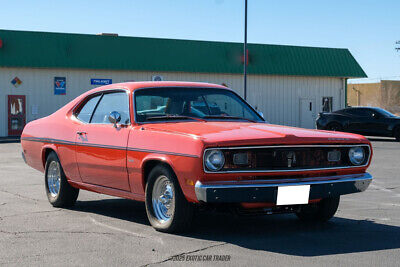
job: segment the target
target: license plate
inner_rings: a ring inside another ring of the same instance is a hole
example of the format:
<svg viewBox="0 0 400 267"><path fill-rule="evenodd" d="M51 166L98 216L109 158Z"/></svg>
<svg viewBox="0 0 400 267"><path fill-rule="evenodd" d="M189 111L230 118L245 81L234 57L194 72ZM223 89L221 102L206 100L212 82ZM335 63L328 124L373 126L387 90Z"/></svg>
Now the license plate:
<svg viewBox="0 0 400 267"><path fill-rule="evenodd" d="M289 205L304 204L308 204L309 198L310 189L310 185L301 185L299 186L286 186L278 187L277 200L277 205Z"/></svg>

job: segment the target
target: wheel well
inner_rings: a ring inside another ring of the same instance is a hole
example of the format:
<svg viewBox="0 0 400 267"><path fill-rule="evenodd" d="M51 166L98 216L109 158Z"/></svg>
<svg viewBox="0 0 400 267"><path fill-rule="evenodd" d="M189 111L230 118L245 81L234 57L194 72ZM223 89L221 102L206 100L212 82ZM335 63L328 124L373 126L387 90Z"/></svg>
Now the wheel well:
<svg viewBox="0 0 400 267"><path fill-rule="evenodd" d="M145 187L147 182L148 176L153 168L158 165L162 165L168 168L176 175L171 166L167 163L160 160L149 160L147 161L146 161L143 167L143 172L142 170L143 176L143 188L145 191Z"/></svg>
<svg viewBox="0 0 400 267"><path fill-rule="evenodd" d="M52 152L56 152L51 148L45 148L43 152L42 160L43 164L44 169L45 167L48 155Z"/></svg>

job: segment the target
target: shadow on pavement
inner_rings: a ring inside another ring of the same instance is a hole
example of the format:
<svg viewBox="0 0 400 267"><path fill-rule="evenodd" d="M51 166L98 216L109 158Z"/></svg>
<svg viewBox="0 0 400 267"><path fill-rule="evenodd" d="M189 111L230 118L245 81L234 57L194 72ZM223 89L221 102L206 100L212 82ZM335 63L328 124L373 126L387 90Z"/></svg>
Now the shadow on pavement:
<svg viewBox="0 0 400 267"><path fill-rule="evenodd" d="M207 212L198 212L194 221L192 232L176 235L206 240L225 242L245 248L297 256L316 256L373 251L400 248L400 227L382 224L367 220L356 220L337 217L325 224L309 224L301 223L293 214L247 217L236 217L227 213ZM149 226L143 203L122 199L101 200L80 202L72 209L77 211L88 212L120 219Z"/></svg>

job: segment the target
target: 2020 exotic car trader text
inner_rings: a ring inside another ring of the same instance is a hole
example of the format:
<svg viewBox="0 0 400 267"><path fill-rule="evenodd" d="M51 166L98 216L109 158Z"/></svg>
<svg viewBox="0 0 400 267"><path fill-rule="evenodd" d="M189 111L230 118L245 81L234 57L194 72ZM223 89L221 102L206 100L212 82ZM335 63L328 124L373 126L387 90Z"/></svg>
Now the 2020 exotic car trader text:
<svg viewBox="0 0 400 267"><path fill-rule="evenodd" d="M194 209L201 207L225 207L240 213L263 213L294 212L301 220L328 221L338 209L340 195L365 191L373 178L366 171L371 161L372 153L370 142L362 136L355 134L295 128L269 124L237 94L223 86L211 84L183 82L133 82L109 85L86 92L50 116L33 121L26 125L21 138L24 158L27 164L44 173L47 196L51 204L56 207L66 207L74 204L81 189L145 202L148 218L152 226L159 231L172 232L182 231L190 227Z"/></svg>

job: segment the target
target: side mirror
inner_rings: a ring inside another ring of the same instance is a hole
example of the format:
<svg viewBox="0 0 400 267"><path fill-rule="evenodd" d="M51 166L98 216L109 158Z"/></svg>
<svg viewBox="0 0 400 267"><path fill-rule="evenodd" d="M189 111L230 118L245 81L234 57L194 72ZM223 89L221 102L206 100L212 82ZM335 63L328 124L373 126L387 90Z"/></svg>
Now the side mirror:
<svg viewBox="0 0 400 267"><path fill-rule="evenodd" d="M121 114L116 111L112 111L112 113L111 111L108 118L111 123L114 124L115 129L117 126L117 122L118 124L121 120Z"/></svg>

